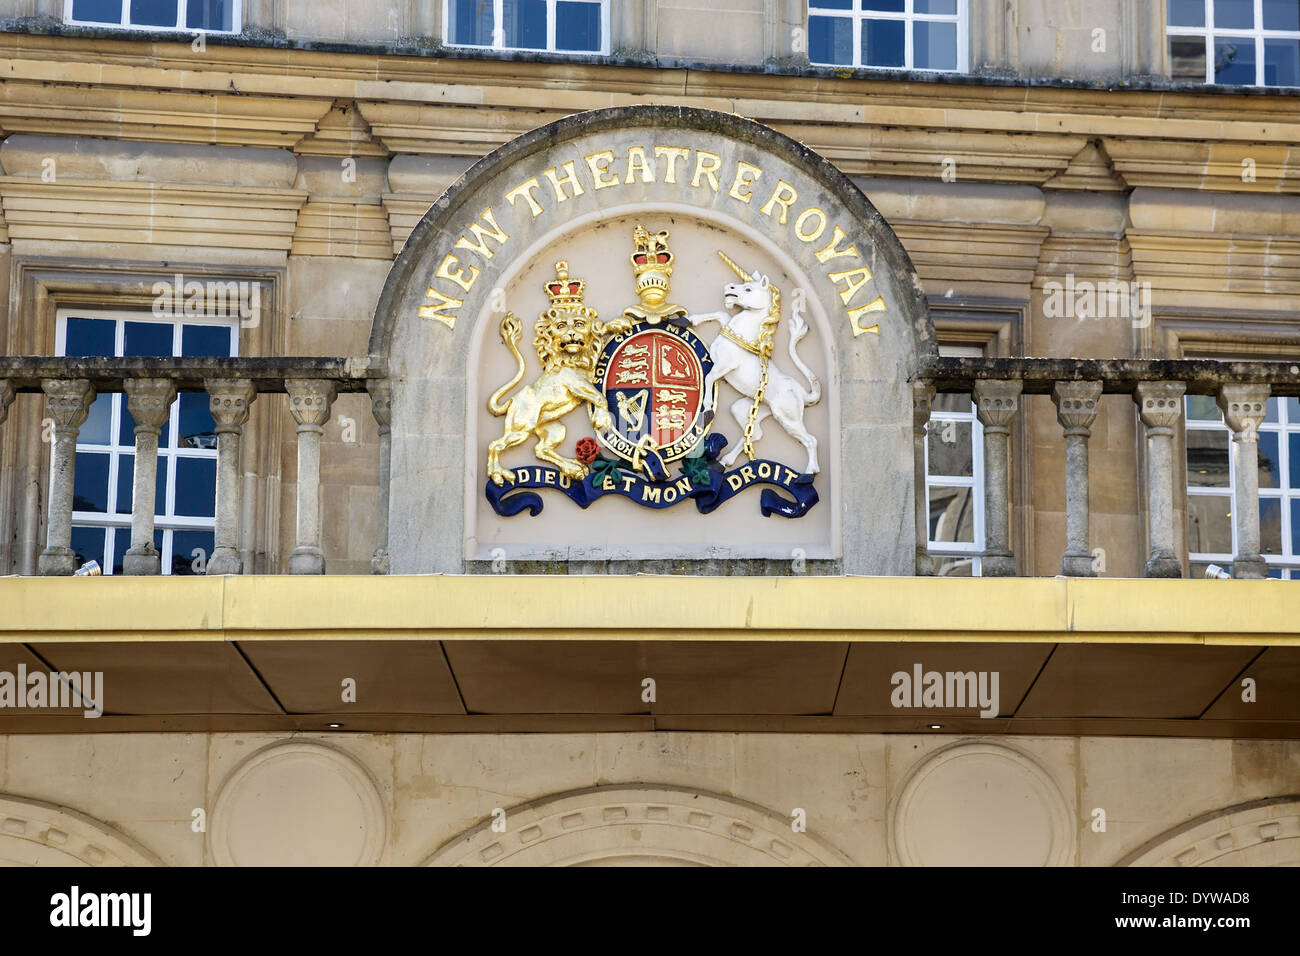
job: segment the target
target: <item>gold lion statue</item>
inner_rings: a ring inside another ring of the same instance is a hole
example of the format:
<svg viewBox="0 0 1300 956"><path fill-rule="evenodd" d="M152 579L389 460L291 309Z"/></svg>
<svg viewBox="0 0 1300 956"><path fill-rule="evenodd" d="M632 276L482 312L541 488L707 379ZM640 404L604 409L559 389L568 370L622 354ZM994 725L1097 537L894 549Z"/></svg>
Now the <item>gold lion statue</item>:
<svg viewBox="0 0 1300 956"><path fill-rule="evenodd" d="M552 305L536 320L534 346L543 369L542 374L507 402L505 397L519 384L526 372L526 362L519 348L522 325L512 311L501 321L500 336L517 361L517 373L490 397L488 407L493 415L506 417L503 436L489 444L487 460L488 477L498 486L514 479L514 473L501 465L501 453L526 441L531 434L537 436L536 458L557 465L565 476L579 481L587 476L588 468L577 460L563 456L558 449L567 433L560 419L585 402L593 406L592 422L599 431L614 426L605 398L593 383L596 362L606 337L629 330L635 323L625 316L608 323L597 322L597 311L584 305L585 281L570 278L566 261L556 263L557 279L544 284Z"/></svg>

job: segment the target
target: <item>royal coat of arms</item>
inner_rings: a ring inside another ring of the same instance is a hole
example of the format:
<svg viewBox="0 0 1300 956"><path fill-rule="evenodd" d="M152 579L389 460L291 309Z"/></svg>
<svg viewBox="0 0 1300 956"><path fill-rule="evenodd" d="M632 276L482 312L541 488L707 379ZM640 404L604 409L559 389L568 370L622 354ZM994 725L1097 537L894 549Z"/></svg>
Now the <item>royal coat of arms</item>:
<svg viewBox="0 0 1300 956"><path fill-rule="evenodd" d="M499 334L517 362L517 373L488 400L490 412L505 419L504 432L488 446L486 497L500 515L540 514L543 500L530 489L555 488L583 508L612 493L647 507L666 508L691 500L701 513L709 513L752 485L766 485L760 500L762 514L800 517L816 504L817 440L804 425L804 409L820 401L820 383L796 352L809 327L797 308L790 313L789 357L800 378L783 371L773 363L775 333L781 322L782 295L766 275L747 272L720 251L720 259L741 281L723 286L723 311L696 314L669 301L673 258L666 229L653 233L637 225L631 262L638 301L607 323L585 301L585 282L571 276L568 262L556 263L556 278L544 285L551 305L534 323L534 347L543 373L508 399L528 372L519 344L523 326L512 312L502 320ZM755 449L770 418L807 450L803 469L757 457ZM729 438L712 428L723 383L736 394L728 408L742 438L723 456ZM581 405L585 407L592 434L576 439L573 458L563 454L569 428L562 420ZM505 468L501 454L534 438L535 458L550 465ZM707 344L693 329L712 323L720 324L718 335ZM733 468L743 453L748 463Z"/></svg>

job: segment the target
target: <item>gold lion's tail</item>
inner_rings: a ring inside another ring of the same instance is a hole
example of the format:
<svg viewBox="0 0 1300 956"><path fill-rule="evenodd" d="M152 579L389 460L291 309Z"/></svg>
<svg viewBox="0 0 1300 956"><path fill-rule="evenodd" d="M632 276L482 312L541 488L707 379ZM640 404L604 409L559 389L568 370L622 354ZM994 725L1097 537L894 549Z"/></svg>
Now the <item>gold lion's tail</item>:
<svg viewBox="0 0 1300 956"><path fill-rule="evenodd" d="M518 366L516 374L506 383L493 393L488 402L489 409L494 416L503 416L508 411L509 405L505 400L506 396L520 383L526 372L525 360L519 349L519 344L522 328L520 320L510 311L503 319L500 326L501 338L515 358Z"/></svg>

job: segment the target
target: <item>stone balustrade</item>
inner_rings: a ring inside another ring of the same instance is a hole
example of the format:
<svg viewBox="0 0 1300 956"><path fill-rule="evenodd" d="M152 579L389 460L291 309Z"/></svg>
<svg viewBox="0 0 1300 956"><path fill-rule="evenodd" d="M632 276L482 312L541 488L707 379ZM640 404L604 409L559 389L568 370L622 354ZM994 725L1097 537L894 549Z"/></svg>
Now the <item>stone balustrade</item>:
<svg viewBox="0 0 1300 956"><path fill-rule="evenodd" d="M1300 366L1286 362L1182 360L957 358L933 358L913 383L913 423L918 463L934 396L938 393L971 393L984 431L985 544L983 575L1008 576L1017 573L1008 538L1011 492L1008 474L1008 437L1023 394L1052 395L1065 446L1066 538L1060 573L1069 576L1095 576L1089 533L1089 439L1102 394L1131 395L1146 439L1145 502L1149 555L1143 569L1146 577L1180 577L1184 569L1175 549L1174 437L1184 414L1184 395L1215 396L1237 448L1234 469L1238 505L1232 509L1237 542L1232 571L1237 578L1265 578L1269 570L1261 554L1257 435L1270 396L1300 396ZM924 469L917 464L917 574L933 574L934 563L927 551Z"/></svg>
<svg viewBox="0 0 1300 956"><path fill-rule="evenodd" d="M77 570L71 539L77 436L97 395L120 391L135 425L134 470L130 545L123 562L123 572L132 575L158 575L162 569L154 541L155 494L159 436L178 392L206 392L215 426L217 451L214 550L206 566L206 574L238 574L245 571L239 550L241 511L240 442L254 402L260 394L287 393L290 411L297 424L298 458L297 493L297 543L289 561L290 573L323 574L326 562L321 548L320 439L337 394L369 392L381 432L381 454L387 456L389 386L382 368L363 359L319 358L62 358L20 356L0 358L0 424L4 423L15 394L44 392L47 417L53 422L53 454L46 541L37 566L42 575L69 575ZM387 461L383 459L380 532L372 565L376 573L387 573Z"/></svg>

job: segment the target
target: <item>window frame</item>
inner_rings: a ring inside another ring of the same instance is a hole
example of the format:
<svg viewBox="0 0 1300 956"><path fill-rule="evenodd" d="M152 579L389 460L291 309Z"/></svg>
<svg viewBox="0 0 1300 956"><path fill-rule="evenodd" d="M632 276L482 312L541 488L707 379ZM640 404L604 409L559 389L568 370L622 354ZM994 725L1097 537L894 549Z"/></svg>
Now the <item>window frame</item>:
<svg viewBox="0 0 1300 956"><path fill-rule="evenodd" d="M915 0L905 0L904 11L866 11L861 8L862 0L849 0L854 5L848 11L816 7L817 0L809 0L805 5L805 30L811 31L809 20L814 16L852 19L853 36L853 62L849 64L822 63L808 58L813 66L860 70L876 70L898 72L916 72L955 75L969 74L969 0L956 0L957 12L955 16L950 14L919 14L914 12ZM955 22L957 29L957 63L953 70L914 67L914 26L916 22ZM868 19L899 20L905 22L904 66L879 66L862 63L862 35L863 21Z"/></svg>
<svg viewBox="0 0 1300 956"><path fill-rule="evenodd" d="M109 441L103 444L82 441L79 433L75 454L107 454L109 459L107 508L104 512L73 510L71 520L73 528L96 528L113 532L105 535L102 574L111 577L117 536L123 530L130 535L132 512L116 512L116 499L123 458L136 456L135 445L120 445L120 432L127 396L123 393L103 393L112 397L109 419ZM103 309L61 305L56 311L55 355L65 357L68 319L77 318L114 321L114 351L118 358L124 348L125 322L145 322L171 326L173 330L173 355L177 352L185 326L213 326L231 329L231 357L239 356L241 323L238 317L169 315L159 316L145 310L113 308ZM168 446L158 448L158 467L167 469L166 492L162 512L155 502L155 534L163 540L159 552L164 576L171 574L175 531L215 532L215 510L212 518L176 515L177 466L180 458L217 461L217 448L186 448ZM167 427L170 442L175 443L179 430L180 393L171 405ZM52 490L54 470L50 468L49 485Z"/></svg>
<svg viewBox="0 0 1300 956"><path fill-rule="evenodd" d="M1170 24L1166 13L1165 34L1165 49L1168 54L1171 39L1199 37L1203 40L1206 65L1204 83L1208 85L1231 86L1249 86L1255 88L1278 89L1296 89L1300 86L1268 85L1264 83L1265 60L1264 55L1264 44L1267 39L1300 40L1300 30L1292 31L1268 30L1263 27L1263 0L1253 0L1255 26L1249 29L1241 28L1214 27L1214 12L1215 0L1203 0L1205 11L1205 25L1201 27L1192 27ZM1255 81L1251 84L1236 84L1218 83L1214 74L1213 40L1217 37L1253 38L1255 50Z"/></svg>
<svg viewBox="0 0 1300 956"><path fill-rule="evenodd" d="M984 502L984 451L983 432L973 399L969 411L939 410L932 405L924 443L924 473L925 509L927 533L927 551L939 564L946 560L971 560L971 576L982 577L982 559L986 545ZM955 487L970 488L973 511L972 542L936 541L929 536L930 522L930 491L931 487ZM932 475L930 467L930 437L936 425L950 421L969 423L972 447L972 474L968 476ZM972 357L984 357L986 351L978 345L940 343L940 355Z"/></svg>
<svg viewBox="0 0 1300 956"><path fill-rule="evenodd" d="M505 32L502 25L504 5L504 0L493 0L493 41L490 45L461 43L456 42L451 36L451 9L455 0L443 0L442 34L444 44L449 48L500 53L510 52L541 53L568 56L609 56L611 45L611 0L579 0L599 7L601 26L601 46L597 51L560 49L556 45L556 4L561 0L546 0L547 38L545 49L515 47L505 46Z"/></svg>
<svg viewBox="0 0 1300 956"><path fill-rule="evenodd" d="M66 25L102 28L114 28L144 32L169 32L191 34L237 35L242 32L243 0L232 0L232 28L228 30L186 26L187 12L187 0L175 0L178 7L177 25L173 27L152 25L133 24L129 21L132 0L122 0L122 13L119 23L113 24L102 21L77 20L73 18L74 0L64 0L64 10L63 21Z"/></svg>

